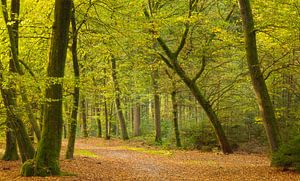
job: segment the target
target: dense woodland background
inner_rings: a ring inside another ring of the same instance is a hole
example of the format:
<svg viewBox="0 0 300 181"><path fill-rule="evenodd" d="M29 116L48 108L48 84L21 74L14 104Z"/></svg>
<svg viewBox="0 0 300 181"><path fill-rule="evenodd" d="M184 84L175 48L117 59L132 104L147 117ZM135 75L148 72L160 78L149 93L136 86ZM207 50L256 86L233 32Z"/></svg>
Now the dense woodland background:
<svg viewBox="0 0 300 181"><path fill-rule="evenodd" d="M238 3L234 0L202 0L180 1L169 0L157 1L104 0L74 1L70 17L69 39L64 78L49 79L48 58L53 37L54 1L38 0L20 1L20 13L9 13L8 22L1 15L0 24L0 33L1 89L15 89L16 105L13 110L22 120L31 139L37 141L36 130L43 130L43 118L45 111L45 104L49 101L56 101L45 98L45 89L49 89L49 85L63 83L63 137L68 138L76 132L77 137L97 137L141 140L150 145L159 145L165 148L199 149L206 151L214 151L221 150L217 137L205 110L196 98L191 87L197 87L205 101L204 105L208 105L215 112L233 151L242 151L260 153L266 153L270 151L263 123L249 74L244 39L243 24ZM256 0L251 2L258 53L259 66L263 74L273 106L282 142L286 142L300 134L300 88L299 84L300 38L300 4L298 0ZM13 45L7 29L17 24L19 28L11 30L14 34L17 30L18 65L21 71L11 71ZM0 120L1 126L0 133L3 140L12 129L7 128L7 108L2 99ZM1 11L13 11L13 0ZM177 62L183 76L171 64L173 60ZM184 76L192 80L194 86L189 87Z"/></svg>

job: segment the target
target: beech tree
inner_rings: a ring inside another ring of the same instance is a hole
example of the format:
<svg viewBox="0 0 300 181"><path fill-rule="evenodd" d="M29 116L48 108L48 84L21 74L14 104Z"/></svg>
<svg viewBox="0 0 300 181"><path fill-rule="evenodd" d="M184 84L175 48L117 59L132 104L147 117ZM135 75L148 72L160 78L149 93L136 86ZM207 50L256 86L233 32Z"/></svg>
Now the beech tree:
<svg viewBox="0 0 300 181"><path fill-rule="evenodd" d="M3 75L1 75L1 92L5 107L6 107L8 128L14 130L14 134L8 134L9 138L7 139L8 143L7 148L15 149L13 135L17 136L16 137L21 156L23 162L34 157L34 149L32 145L29 137L23 122L20 115L16 110L18 106L16 99L16 86L13 82L8 89L4 88L2 84L4 83ZM18 54L18 30L19 22L18 18L20 7L20 0L15 0L11 2L11 21L10 23L9 18L7 4L6 0L1 0L2 11L8 34L10 45L11 54L10 58L9 67L9 71L12 73L17 73L21 75L23 74L20 67L19 63ZM26 101L28 104L27 97L24 93L22 95L23 101ZM28 114L31 114L31 108L27 105ZM1 65L1 71L4 71L3 65ZM9 155L15 158L16 155ZM15 150L11 150L13 154L14 154ZM8 155L4 155L7 157L8 158ZM12 141L11 143L8 141ZM33 121L32 119L29 120Z"/></svg>
<svg viewBox="0 0 300 181"><path fill-rule="evenodd" d="M275 113L274 112L273 107L263 75L260 69L260 64L258 58L257 48L256 41L256 33L254 27L254 22L252 14L252 11L249 0L239 0L240 8L241 15L244 29L245 43L247 58L248 67L252 82L253 88L254 88L257 100L263 120L264 125L272 152L275 152L278 148L280 143L280 139L278 129L276 123Z"/></svg>
<svg viewBox="0 0 300 181"><path fill-rule="evenodd" d="M194 77L195 78L190 78L187 74L185 70L180 65L178 61L179 55L185 46L190 29L189 23L185 23L185 28L180 41L175 51L172 51L163 38L158 34L157 40L163 51L165 55L158 53L161 58L170 69L174 70L177 74L190 90L195 97L198 102L202 107L205 111L211 122L213 126L219 142L223 153L232 153L231 147L227 139L223 129L220 121L216 113L213 109L211 104L204 96L197 84L197 81L200 77L204 70L205 66L206 57L204 55L202 58L202 67ZM197 7L197 2L199 1L194 0L190 0L188 7L188 18L190 18L194 9ZM151 18L152 12L151 10L154 8L155 3L148 3L148 10L144 12L146 16L149 20ZM157 30L153 30L154 32Z"/></svg>
<svg viewBox="0 0 300 181"><path fill-rule="evenodd" d="M56 0L55 3L54 18L53 31L50 50L48 67L47 72L48 72L49 84L46 90L46 99L47 99L43 124L42 138L40 140L35 158L24 163L22 167L22 176L31 176L36 175L36 176L59 175L60 173L59 157L61 148L62 130L63 123L62 110L62 96L63 86L62 79L64 76L64 71L67 51L71 9L71 0Z"/></svg>

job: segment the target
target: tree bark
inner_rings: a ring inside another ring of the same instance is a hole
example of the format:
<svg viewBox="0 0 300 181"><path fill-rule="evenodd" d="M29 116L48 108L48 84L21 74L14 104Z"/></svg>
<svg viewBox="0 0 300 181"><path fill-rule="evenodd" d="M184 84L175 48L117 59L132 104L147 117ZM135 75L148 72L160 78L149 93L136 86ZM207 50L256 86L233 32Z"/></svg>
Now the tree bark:
<svg viewBox="0 0 300 181"><path fill-rule="evenodd" d="M267 134L268 140L271 150L271 152L275 152L278 148L280 143L280 138L275 116L272 103L269 95L267 87L265 83L263 75L260 69L260 64L258 58L255 29L254 28L254 22L252 14L252 11L249 0L239 0L240 8L241 15L244 29L245 43L247 58L248 67L252 82L253 87L255 91L257 101L259 106L263 121L264 126Z"/></svg>
<svg viewBox="0 0 300 181"><path fill-rule="evenodd" d="M171 94L172 100L173 116L174 132L175 133L176 145L177 147L181 147L182 146L181 143L179 128L178 121L178 106L176 97L177 95L176 90L174 89ZM175 87L174 85L173 87Z"/></svg>
<svg viewBox="0 0 300 181"><path fill-rule="evenodd" d="M125 140L129 139L127 131L126 124L124 116L121 105L120 94L120 90L117 78L116 65L116 61L114 57L111 58L112 72L112 77L116 94L115 96L116 108L118 115L118 116L120 123L121 129L122 139Z"/></svg>
<svg viewBox="0 0 300 181"><path fill-rule="evenodd" d="M17 105L16 103L16 99L14 97L15 94L12 89L4 89L2 85L3 80L2 75L3 74L0 74L1 80L1 89L2 99L3 99L6 110L7 115L8 123L10 126L14 131L21 157L23 163L29 159L32 159L34 155L35 151L30 139L23 122L15 109ZM1 70L3 70L2 64L1 66Z"/></svg>
<svg viewBox="0 0 300 181"><path fill-rule="evenodd" d="M84 97L82 97L81 104L82 119L83 131L83 137L87 138L88 136L87 121L87 112L86 101Z"/></svg>
<svg viewBox="0 0 300 181"><path fill-rule="evenodd" d="M16 139L13 132L12 127L10 124L11 120L10 122L9 118L7 114L7 121L6 126L7 124L6 133L6 146L4 154L2 158L2 160L8 161L12 161L17 160L19 159L17 147Z"/></svg>
<svg viewBox="0 0 300 181"><path fill-rule="evenodd" d="M107 102L105 99L104 106L105 120L105 139L108 140L110 139L110 127L108 115Z"/></svg>
<svg viewBox="0 0 300 181"><path fill-rule="evenodd" d="M159 75L158 70L155 70L152 75L152 80L154 91L154 114L155 126L155 130L156 134L155 139L156 142L161 142L161 119L160 102L160 97L158 93L158 79Z"/></svg>
<svg viewBox="0 0 300 181"><path fill-rule="evenodd" d="M134 136L140 136L141 134L141 121L140 108L140 104L138 103L136 103L134 107L134 120L133 118L134 122Z"/></svg>
<svg viewBox="0 0 300 181"><path fill-rule="evenodd" d="M20 4L20 0L12 0L11 3L11 21L9 22L7 6L7 4L6 0L1 0L2 6L2 10L7 29L10 41L11 56L10 63L10 72L19 74L20 76L24 75L24 73L20 66L18 56L19 52L18 47L18 40L19 34L18 36L19 18ZM20 87L22 100L25 104L25 107L29 121L33 128L35 132L38 139L39 141L40 139L40 134L41 136L40 130L32 110L31 106L27 97L27 92L24 86L23 85L19 85Z"/></svg>
<svg viewBox="0 0 300 181"><path fill-rule="evenodd" d="M70 22L71 4L71 0L56 0L55 3L54 18L54 22L52 34L51 45L47 73L50 80L48 87L46 89L46 103L42 136L38 146L37 152L34 160L24 163L22 167L22 175L27 176L37 175L38 176L59 175L60 173L59 157L61 148L62 130L63 121L62 110L62 96L63 89L62 78L64 77L64 73L67 50L68 42L68 35Z"/></svg>
<svg viewBox="0 0 300 181"><path fill-rule="evenodd" d="M101 120L100 115L101 117L101 111L99 107L97 107L96 109L95 107L95 111L97 122L97 129L98 127L97 132L98 130L97 134L97 137L102 138L102 129Z"/></svg>

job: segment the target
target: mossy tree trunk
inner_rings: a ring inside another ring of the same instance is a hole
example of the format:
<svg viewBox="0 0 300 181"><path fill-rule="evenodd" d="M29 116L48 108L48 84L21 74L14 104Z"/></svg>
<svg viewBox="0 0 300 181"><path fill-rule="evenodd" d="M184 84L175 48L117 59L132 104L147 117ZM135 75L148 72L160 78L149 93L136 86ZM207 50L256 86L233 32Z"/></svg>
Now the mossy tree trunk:
<svg viewBox="0 0 300 181"><path fill-rule="evenodd" d="M78 110L80 93L79 83L80 79L80 72L78 59L77 52L77 45L78 31L76 25L75 12L75 8L73 2L72 3L71 21L72 29L72 48L71 46L73 64L74 76L75 81L73 97L73 103L71 115L70 128L68 140L68 142L66 154L66 159L73 159L74 155L74 151L76 135L77 123Z"/></svg>
<svg viewBox="0 0 300 181"><path fill-rule="evenodd" d="M280 138L278 128L276 124L276 120L274 111L273 107L263 75L260 69L260 64L258 59L258 55L256 41L256 36L254 26L254 22L251 8L249 0L239 0L240 8L241 15L244 29L245 43L247 58L248 67L252 82L253 87L255 91L256 96L262 117L264 126L267 134L269 144L272 152L274 152L278 149L280 142Z"/></svg>
<svg viewBox="0 0 300 181"><path fill-rule="evenodd" d="M17 105L16 103L16 99L14 99L14 97L15 93L10 89L4 89L2 85L3 79L2 80L2 75L0 75L1 79L1 86L0 86L2 97L7 113L8 123L12 129L14 131L17 142L19 149L22 161L23 162L27 161L28 159L32 159L34 155L35 151L30 139L23 122L15 109ZM2 65L1 68L3 70Z"/></svg>
<svg viewBox="0 0 300 181"><path fill-rule="evenodd" d="M18 47L18 39L19 35L18 31L19 27L19 18L20 4L20 0L12 0L11 3L11 20L9 21L8 13L7 4L6 0L1 0L2 6L2 10L7 29L9 37L10 43L11 54L10 67L10 72L19 74L21 76L25 74L20 66L18 56L19 52ZM29 121L33 128L36 134L36 136L39 141L41 133L31 107L31 105L27 97L27 92L25 88L21 83L19 86L20 87L22 100L25 103L25 107L26 111Z"/></svg>
<svg viewBox="0 0 300 181"><path fill-rule="evenodd" d="M26 176L30 176L34 175L38 176L59 175L60 173L59 157L61 148L62 130L63 123L62 108L62 96L63 88L62 79L64 75L65 64L67 51L71 9L71 0L56 0L55 3L54 18L54 22L52 34L51 45L47 73L50 81L48 86L46 89L46 102L44 119L43 124L43 128L41 140L40 140L35 158L31 161L25 162L22 167L22 175Z"/></svg>
<svg viewBox="0 0 300 181"><path fill-rule="evenodd" d="M116 65L116 60L113 56L111 59L112 74L112 78L114 85L116 95L115 96L116 108L120 124L121 130L122 139L125 140L129 139L126 126L126 123L122 109L121 102L120 93L121 95L120 89L117 78Z"/></svg>
<svg viewBox="0 0 300 181"><path fill-rule="evenodd" d="M9 115L7 112L6 125L7 125L6 132L6 146L4 154L2 158L2 160L9 161L17 160L19 159L17 147L16 138L15 138L13 130L11 125L10 124L11 121L7 119L11 119L8 117Z"/></svg>
<svg viewBox="0 0 300 181"><path fill-rule="evenodd" d="M15 137L16 137L22 161L23 163L28 159L33 158L35 150L32 145L24 124L22 120L20 115L18 115L16 109L17 105L16 98L16 93L15 84L13 80L10 83L9 89L5 89L2 84L4 80L2 73L0 73L0 86L2 97L6 110L8 125L9 123L10 127L14 132ZM3 15L10 41L11 58L9 64L9 71L12 73L19 73L17 68L18 64L18 17L20 4L19 0L13 0L11 7L11 19L13 23L9 23L7 4L6 0L1 0L2 10ZM1 72L4 70L2 63L0 63Z"/></svg>

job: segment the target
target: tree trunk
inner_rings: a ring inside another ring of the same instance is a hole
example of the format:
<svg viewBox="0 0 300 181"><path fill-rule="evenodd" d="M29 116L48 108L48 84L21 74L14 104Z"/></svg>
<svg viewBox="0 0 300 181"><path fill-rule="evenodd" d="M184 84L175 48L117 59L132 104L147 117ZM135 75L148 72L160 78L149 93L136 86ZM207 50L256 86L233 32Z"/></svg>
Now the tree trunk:
<svg viewBox="0 0 300 181"><path fill-rule="evenodd" d="M121 129L122 139L125 140L129 139L127 131L126 124L122 109L121 105L120 94L120 90L117 78L116 65L116 61L114 57L111 58L112 70L112 77L115 89L116 94L115 96L116 108L118 115L118 116L120 123Z"/></svg>
<svg viewBox="0 0 300 181"><path fill-rule="evenodd" d="M17 142L21 157L23 163L28 159L33 158L35 151L33 147L29 137L24 124L21 119L21 117L17 114L16 107L17 107L16 96L15 84L12 82L9 89L5 89L3 86L4 79L2 73L4 70L2 63L0 61L0 88L4 105L6 109L7 119L8 123L14 132ZM12 15L12 20L16 20L12 24L9 22L8 15L7 4L6 0L1 0L2 10L8 33L10 41L11 52L11 56L9 68L11 73L17 73L16 63L18 63L18 20L15 18L18 16L20 3L19 0L12 1Z"/></svg>
<svg viewBox="0 0 300 181"><path fill-rule="evenodd" d="M181 78L186 85L188 86L192 93L195 97L198 102L206 113L213 126L220 145L223 152L223 153L227 154L232 153L232 150L230 145L225 135L223 128L217 115L210 104L205 98L202 94L199 88L196 84L197 83L193 82L190 78L189 79L183 70L182 71L181 67L175 66L174 68L177 73Z"/></svg>
<svg viewBox="0 0 300 181"><path fill-rule="evenodd" d="M4 154L2 158L2 160L8 161L12 161L20 159L19 158L17 148L16 139L14 135L14 133L10 124L8 124L12 121L8 120L6 121L7 126L6 131L6 148ZM9 115L8 114L6 119L9 119Z"/></svg>
<svg viewBox="0 0 300 181"><path fill-rule="evenodd" d="M176 94L177 94L175 89L174 89L171 94L172 100L173 116L174 130L176 141L176 145L177 147L181 147L182 146L181 143L179 128L178 121L178 106L176 98Z"/></svg>
<svg viewBox="0 0 300 181"><path fill-rule="evenodd" d="M158 70L155 70L152 75L152 79L154 91L154 111L155 129L156 133L155 140L157 142L161 142L161 120L160 101L160 97L158 93L158 79L159 75Z"/></svg>
<svg viewBox="0 0 300 181"><path fill-rule="evenodd" d="M105 139L108 140L110 139L110 130L109 132L110 128L109 120L108 115L107 102L105 99L104 106L105 120Z"/></svg>
<svg viewBox="0 0 300 181"><path fill-rule="evenodd" d="M2 78L2 74L0 74L1 80L1 89L2 99L3 99L7 114L7 120L9 121L8 123L10 126L14 131L21 157L23 163L27 160L33 158L35 151L28 134L26 130L25 126L20 117L15 109L17 105L16 103L15 94L12 89L4 89L2 86L3 79ZM3 70L2 65L1 66L1 70Z"/></svg>
<svg viewBox="0 0 300 181"><path fill-rule="evenodd" d="M23 164L22 169L22 175L27 176L38 175L36 176L60 175L59 157L61 148L62 130L63 121L62 110L62 101L63 85L61 80L64 76L65 63L67 51L69 26L70 22L71 0L55 0L54 21L51 43L49 62L47 71L50 82L46 89L46 103L44 121L44 125L42 135L34 161L29 161Z"/></svg>
<svg viewBox="0 0 300 181"><path fill-rule="evenodd" d="M141 134L141 120L140 109L140 105L141 104L137 103L136 104L134 107L134 120L133 118L134 122L133 120L134 124L134 136L140 136Z"/></svg>
<svg viewBox="0 0 300 181"><path fill-rule="evenodd" d="M271 152L275 152L278 148L280 143L280 138L275 116L272 103L266 86L262 72L261 73L258 57L256 41L256 36L254 27L254 23L252 15L252 12L249 0L239 0L240 8L241 15L243 24L245 39L246 52L247 56L248 67L250 74L252 82L253 88L254 88L257 100L260 110L262 116L263 122L267 135L271 150Z"/></svg>
<svg viewBox="0 0 300 181"><path fill-rule="evenodd" d="M82 97L81 104L82 119L83 131L83 137L87 138L88 137L87 122L87 112L86 101L84 97Z"/></svg>
<svg viewBox="0 0 300 181"><path fill-rule="evenodd" d="M72 2L71 20L72 30L72 45L71 49L72 53L73 68L74 72L74 82L75 80L73 99L73 103L71 115L70 128L68 142L66 154L66 159L73 159L74 155L75 144L76 134L77 124L78 110L79 104L80 90L79 86L80 80L80 72L78 59L77 50L77 45L78 31L76 25L75 13L75 9L74 2Z"/></svg>
<svg viewBox="0 0 300 181"><path fill-rule="evenodd" d="M7 29L10 41L11 56L10 63L10 72L19 74L20 76L24 75L24 73L19 64L18 53L19 55L18 44L18 39L19 35L18 31L19 27L19 18L20 4L20 0L12 0L11 3L11 21L9 22L7 6L7 4L6 0L1 0L2 6L2 10ZM39 141L40 139L40 134L41 136L40 130L32 110L31 106L27 97L27 95L25 87L21 84L19 85L20 87L22 100L25 104L25 107L26 111L29 121L33 128L35 132L38 139Z"/></svg>
<svg viewBox="0 0 300 181"><path fill-rule="evenodd" d="M98 107L99 108L95 108L96 117L97 121L97 129L98 127L97 131L98 129L97 136L97 137L102 138L102 129L101 120L100 116L101 116L100 108Z"/></svg>

